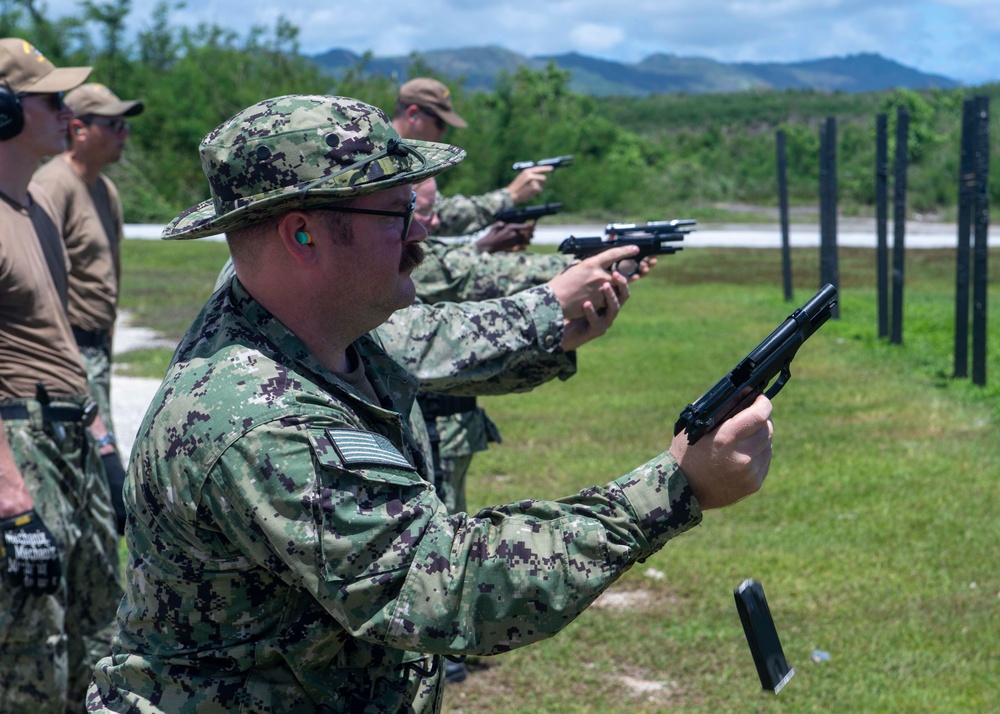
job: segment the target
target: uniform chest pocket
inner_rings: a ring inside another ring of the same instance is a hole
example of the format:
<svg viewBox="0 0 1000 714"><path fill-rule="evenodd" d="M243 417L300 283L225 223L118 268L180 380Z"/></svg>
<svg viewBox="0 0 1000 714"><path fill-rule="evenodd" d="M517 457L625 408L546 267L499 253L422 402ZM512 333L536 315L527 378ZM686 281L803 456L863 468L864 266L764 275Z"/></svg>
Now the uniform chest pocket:
<svg viewBox="0 0 1000 714"><path fill-rule="evenodd" d="M312 436L314 453L318 464L312 512L319 537L321 576L328 581L352 581L384 578L388 573L409 567L415 547L435 510L439 505L431 487L388 439L374 433L349 429L326 429L322 436Z"/></svg>

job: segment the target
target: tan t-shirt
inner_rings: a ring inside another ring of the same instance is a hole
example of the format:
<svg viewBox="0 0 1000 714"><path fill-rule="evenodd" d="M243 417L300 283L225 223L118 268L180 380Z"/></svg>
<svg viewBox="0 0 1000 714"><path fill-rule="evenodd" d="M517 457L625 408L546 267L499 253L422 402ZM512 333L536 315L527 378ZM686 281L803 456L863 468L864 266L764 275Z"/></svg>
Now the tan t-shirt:
<svg viewBox="0 0 1000 714"><path fill-rule="evenodd" d="M123 229L122 209L118 193L112 182L101 174L93 187L89 186L64 157L58 155L39 168L32 179L42 186L55 207L55 216L63 222L63 236L70 263L67 310L72 326L88 331L109 331L115 323L118 299L118 278L120 270L120 246Z"/></svg>
<svg viewBox="0 0 1000 714"><path fill-rule="evenodd" d="M31 207L25 209L0 194L0 400L36 397L36 382L43 382L51 396L80 396L88 393L86 374L41 245L59 239L61 231L49 212L53 209L42 192L33 186Z"/></svg>

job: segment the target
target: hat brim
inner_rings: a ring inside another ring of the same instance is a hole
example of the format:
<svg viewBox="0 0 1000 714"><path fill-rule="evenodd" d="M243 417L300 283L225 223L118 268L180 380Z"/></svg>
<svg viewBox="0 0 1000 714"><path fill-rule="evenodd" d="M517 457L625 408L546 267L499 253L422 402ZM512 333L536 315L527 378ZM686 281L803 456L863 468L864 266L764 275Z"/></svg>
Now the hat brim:
<svg viewBox="0 0 1000 714"><path fill-rule="evenodd" d="M468 125L466 121L453 111L445 110L443 111L436 108L434 110L435 114L447 124L452 127L459 128L467 128Z"/></svg>
<svg viewBox="0 0 1000 714"><path fill-rule="evenodd" d="M43 94L69 91L84 83L92 71L92 67L67 67L55 69L33 83L19 89L19 93L32 93Z"/></svg>
<svg viewBox="0 0 1000 714"><path fill-rule="evenodd" d="M129 100L113 102L87 112L87 114L97 116L114 117L118 116L131 117L141 114L144 110L144 103L140 100Z"/></svg>
<svg viewBox="0 0 1000 714"><path fill-rule="evenodd" d="M204 201L184 211L166 226L160 236L165 240L191 239L215 235L256 224L266 219L293 209L307 210L319 208L327 204L387 190L405 184L411 184L436 175L461 162L465 157L465 151L447 144L407 139L405 144L419 151L427 161L419 169L402 171L377 181L348 186L320 187L305 190L311 181L247 199L243 204L218 216L214 199Z"/></svg>

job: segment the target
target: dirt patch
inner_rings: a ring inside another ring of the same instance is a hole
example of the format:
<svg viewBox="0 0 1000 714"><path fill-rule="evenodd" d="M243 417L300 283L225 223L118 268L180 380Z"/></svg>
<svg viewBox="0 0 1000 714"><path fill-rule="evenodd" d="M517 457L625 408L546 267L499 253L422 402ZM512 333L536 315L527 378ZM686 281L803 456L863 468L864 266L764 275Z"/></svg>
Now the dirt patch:
<svg viewBox="0 0 1000 714"><path fill-rule="evenodd" d="M654 591L643 589L624 589L616 588L604 592L590 607L600 610L627 611L663 611L664 605L676 603L677 599L673 595L659 591Z"/></svg>

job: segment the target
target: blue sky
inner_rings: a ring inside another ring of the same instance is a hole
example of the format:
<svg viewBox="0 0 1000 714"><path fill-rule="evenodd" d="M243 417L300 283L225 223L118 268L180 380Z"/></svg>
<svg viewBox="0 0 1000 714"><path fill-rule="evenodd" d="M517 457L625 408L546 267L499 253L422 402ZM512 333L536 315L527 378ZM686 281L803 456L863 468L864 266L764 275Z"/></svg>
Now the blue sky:
<svg viewBox="0 0 1000 714"><path fill-rule="evenodd" d="M176 24L214 23L243 33L253 24L272 27L280 14L300 28L300 49L309 55L344 47L359 53L369 50L378 56L405 55L412 51L496 45L530 56L575 52L631 63L657 52L706 57L722 61L779 62L874 52L921 71L943 75L971 85L1000 80L1000 10L996 0L667 0L491 0L298 0L294 4L266 0L189 0L187 6L173 11L171 17ZM148 26L155 2L132 0L131 30ZM76 0L41 0L55 16L78 10Z"/></svg>

